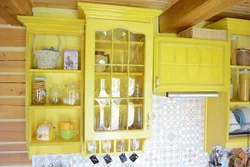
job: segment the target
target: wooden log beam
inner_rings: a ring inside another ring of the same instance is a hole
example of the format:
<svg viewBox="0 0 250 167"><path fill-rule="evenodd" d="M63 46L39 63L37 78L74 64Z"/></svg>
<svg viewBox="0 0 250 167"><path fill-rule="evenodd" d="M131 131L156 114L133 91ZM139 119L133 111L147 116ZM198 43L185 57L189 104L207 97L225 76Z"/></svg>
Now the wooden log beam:
<svg viewBox="0 0 250 167"><path fill-rule="evenodd" d="M31 16L32 14L32 5L31 5L29 0L1 0L0 3L0 15L1 19L5 21L7 25L8 24L18 26L22 25L21 22L18 21L17 16L18 15L22 15Z"/></svg>
<svg viewBox="0 0 250 167"><path fill-rule="evenodd" d="M162 14L160 15L159 20L159 24L160 32L163 33L173 33L173 32L177 33L190 27L201 22L210 18L224 11L229 8L242 2L244 0L180 0L172 6Z"/></svg>

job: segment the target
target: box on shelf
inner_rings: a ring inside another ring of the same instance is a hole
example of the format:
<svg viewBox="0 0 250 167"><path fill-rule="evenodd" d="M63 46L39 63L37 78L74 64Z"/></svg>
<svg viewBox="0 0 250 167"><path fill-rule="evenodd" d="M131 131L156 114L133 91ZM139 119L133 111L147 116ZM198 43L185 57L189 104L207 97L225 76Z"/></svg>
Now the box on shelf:
<svg viewBox="0 0 250 167"><path fill-rule="evenodd" d="M183 31L178 34L179 37L192 38L204 39L219 40L225 40L226 42L227 38L227 31L225 30L217 30L213 29L201 28L192 27Z"/></svg>
<svg viewBox="0 0 250 167"><path fill-rule="evenodd" d="M78 70L78 51L76 50L65 50L64 53L64 69L77 70Z"/></svg>

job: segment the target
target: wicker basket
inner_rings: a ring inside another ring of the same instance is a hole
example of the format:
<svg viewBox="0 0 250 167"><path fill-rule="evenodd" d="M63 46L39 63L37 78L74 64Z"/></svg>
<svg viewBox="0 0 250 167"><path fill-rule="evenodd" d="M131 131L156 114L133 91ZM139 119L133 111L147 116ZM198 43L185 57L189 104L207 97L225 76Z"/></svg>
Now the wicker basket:
<svg viewBox="0 0 250 167"><path fill-rule="evenodd" d="M36 37L35 35L34 42L34 48L33 53L35 56L37 63L37 68L40 69L52 69L56 68L56 65L58 60L60 56L61 50L61 40L59 36L58 37L59 43L59 47L58 51L42 50L35 50L36 41Z"/></svg>
<svg viewBox="0 0 250 167"><path fill-rule="evenodd" d="M192 38L203 39L218 40L222 40L227 41L227 31L225 30L217 30L213 29L201 28L192 27L183 31L178 34L179 37Z"/></svg>

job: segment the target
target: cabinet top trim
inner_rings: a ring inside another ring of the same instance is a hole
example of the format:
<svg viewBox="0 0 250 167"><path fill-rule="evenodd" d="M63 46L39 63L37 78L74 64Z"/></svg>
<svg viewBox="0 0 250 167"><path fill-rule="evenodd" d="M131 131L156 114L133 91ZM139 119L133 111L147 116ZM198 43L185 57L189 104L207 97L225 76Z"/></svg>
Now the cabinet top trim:
<svg viewBox="0 0 250 167"><path fill-rule="evenodd" d="M78 2L78 6L79 16L81 18L91 18L108 19L117 20L134 21L145 22L150 23L157 17L162 13L162 10L150 9L142 8L130 7L113 5L99 4L90 3Z"/></svg>
<svg viewBox="0 0 250 167"><path fill-rule="evenodd" d="M19 20L28 28L32 30L33 29L37 29L35 30L42 29L47 29L61 31L73 32L79 34L77 33L82 33L84 29L85 21L81 19L69 18L58 18L34 16L18 16L18 20Z"/></svg>

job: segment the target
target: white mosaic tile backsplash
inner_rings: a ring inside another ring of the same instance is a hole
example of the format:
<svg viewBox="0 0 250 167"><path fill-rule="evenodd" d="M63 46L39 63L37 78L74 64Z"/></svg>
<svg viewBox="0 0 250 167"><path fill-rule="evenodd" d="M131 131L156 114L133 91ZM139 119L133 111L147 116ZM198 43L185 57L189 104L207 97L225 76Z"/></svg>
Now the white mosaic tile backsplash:
<svg viewBox="0 0 250 167"><path fill-rule="evenodd" d="M103 157L98 157L100 163L95 165L94 166L88 157L82 157L81 154L48 155L41 155L33 156L32 161L32 167L48 167L52 162L54 165L61 164L65 167L132 167L208 167L209 155L203 151L204 133L204 119L205 99L201 98L169 98L153 95L152 137L146 141L145 148L145 153L139 154L139 158L133 163L129 160L122 165L118 156L112 156L113 161L107 165L103 159Z"/></svg>

